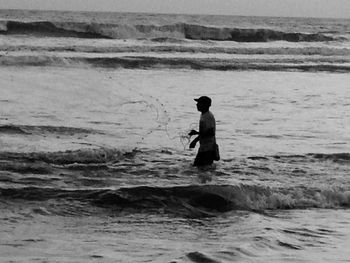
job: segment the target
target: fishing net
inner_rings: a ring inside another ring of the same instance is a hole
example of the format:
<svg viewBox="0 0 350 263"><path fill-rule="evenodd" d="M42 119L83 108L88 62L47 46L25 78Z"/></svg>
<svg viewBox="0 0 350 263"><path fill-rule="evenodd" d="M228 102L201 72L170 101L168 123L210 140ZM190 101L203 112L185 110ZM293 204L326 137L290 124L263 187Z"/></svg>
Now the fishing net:
<svg viewBox="0 0 350 263"><path fill-rule="evenodd" d="M136 127L138 124L138 134L134 135L139 138L133 143L140 144L148 138L146 137L152 136L154 132L160 133L164 133L159 135L163 137L164 135L175 144L180 143L184 149L188 148L191 138L188 134L193 129L197 129L198 125L194 123L190 124L186 130L181 130L182 128L175 125L170 116L170 115L165 108L164 104L157 99L153 100L145 100L129 101L125 102L120 105L120 112L123 111L125 116L124 123L129 123L129 126L132 125Z"/></svg>
<svg viewBox="0 0 350 263"><path fill-rule="evenodd" d="M193 123L189 125L184 123L183 113L178 111L178 107L170 104L169 102L165 103L159 99L159 94L155 95L153 91L146 89L142 86L126 86L122 84L117 84L119 80L115 79L118 88L113 91L114 110L121 125L120 128L129 138L129 142L136 147L144 146L150 143L152 148L155 144L173 147L181 145L185 150L189 146L191 137L187 134L193 129L198 129L198 124ZM188 128L184 130L187 125Z"/></svg>

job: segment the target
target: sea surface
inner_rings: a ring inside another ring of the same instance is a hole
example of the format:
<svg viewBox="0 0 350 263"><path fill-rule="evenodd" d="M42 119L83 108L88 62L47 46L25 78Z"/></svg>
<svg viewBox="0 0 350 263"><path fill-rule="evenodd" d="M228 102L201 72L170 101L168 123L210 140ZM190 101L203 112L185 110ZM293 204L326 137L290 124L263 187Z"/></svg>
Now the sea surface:
<svg viewBox="0 0 350 263"><path fill-rule="evenodd" d="M200 262L204 263L231 262L350 262L350 19L333 19L183 15L0 10L0 262ZM202 95L210 96L213 101L211 109L216 118L221 160L211 167L199 170L191 165L198 149L190 150L188 131L198 128L199 114L193 99Z"/></svg>

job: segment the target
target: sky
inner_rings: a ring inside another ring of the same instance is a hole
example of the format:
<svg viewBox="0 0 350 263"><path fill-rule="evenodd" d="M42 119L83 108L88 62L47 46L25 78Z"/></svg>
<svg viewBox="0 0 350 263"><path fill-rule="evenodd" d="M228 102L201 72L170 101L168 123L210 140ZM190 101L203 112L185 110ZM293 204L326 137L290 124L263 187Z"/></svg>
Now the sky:
<svg viewBox="0 0 350 263"><path fill-rule="evenodd" d="M165 13L203 14L236 15L273 16L310 17L350 18L350 0L0 0L0 9L29 9L52 10L96 11L136 12Z"/></svg>

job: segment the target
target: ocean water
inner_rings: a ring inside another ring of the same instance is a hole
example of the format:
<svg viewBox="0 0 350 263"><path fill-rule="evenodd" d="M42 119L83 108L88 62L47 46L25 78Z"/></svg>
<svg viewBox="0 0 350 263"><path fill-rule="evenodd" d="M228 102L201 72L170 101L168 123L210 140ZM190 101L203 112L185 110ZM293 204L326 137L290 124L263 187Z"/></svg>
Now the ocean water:
<svg viewBox="0 0 350 263"><path fill-rule="evenodd" d="M110 13L91 13L0 10L0 241L0 262L348 262L350 258L350 143L350 20L323 19ZM198 125L199 116L192 98L208 95L213 99L212 111L217 120L217 138L222 159L212 167L199 170L191 166L197 151L188 149L190 139L186 134Z"/></svg>

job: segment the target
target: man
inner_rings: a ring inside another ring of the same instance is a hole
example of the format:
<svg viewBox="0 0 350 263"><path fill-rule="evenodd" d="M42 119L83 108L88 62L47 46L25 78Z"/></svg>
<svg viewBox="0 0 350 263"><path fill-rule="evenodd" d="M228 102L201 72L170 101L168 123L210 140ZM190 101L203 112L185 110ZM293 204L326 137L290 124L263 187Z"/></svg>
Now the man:
<svg viewBox="0 0 350 263"><path fill-rule="evenodd" d="M211 103L211 99L206 96L202 96L194 101L198 102L197 103L197 110L201 112L201 115L199 125L199 132L195 130L191 130L189 134L190 136L194 135L198 135L190 144L189 148L194 148L199 140L200 146L197 155L194 162L194 166L198 167L212 164L214 160L220 160L218 148L215 137L216 127L215 119L213 115L209 110Z"/></svg>

